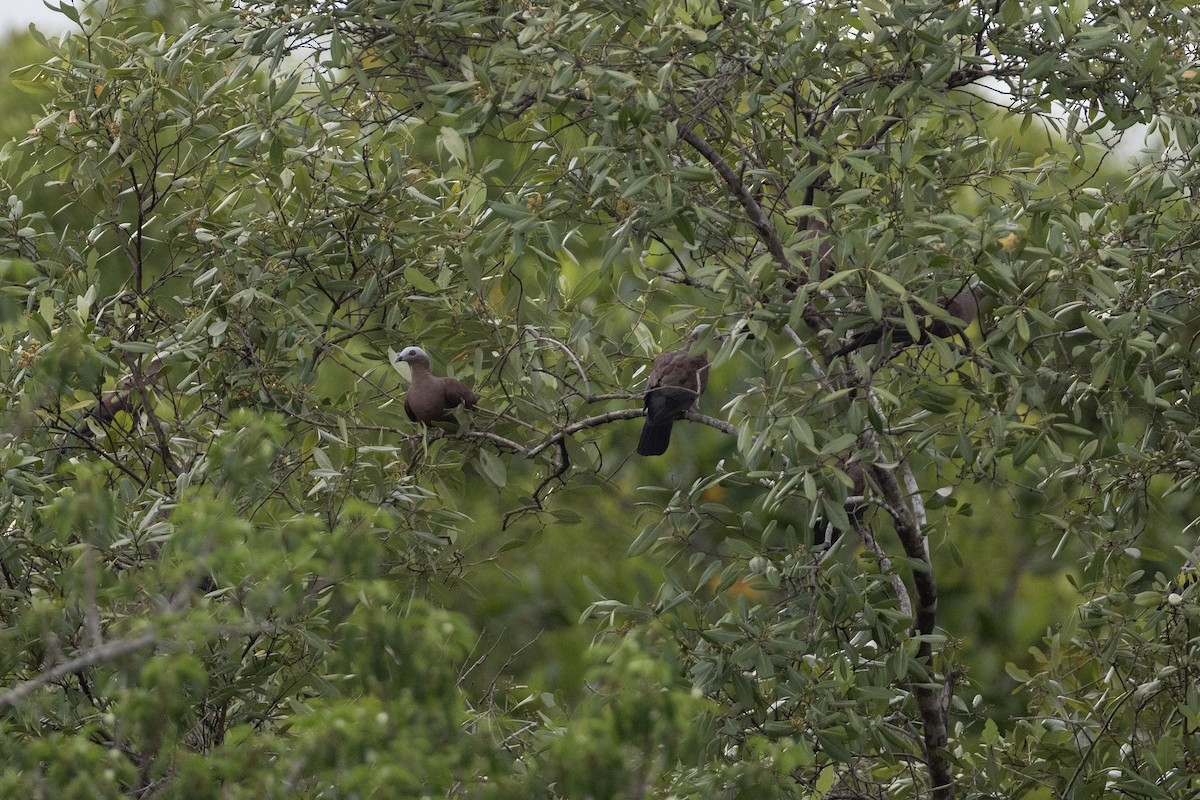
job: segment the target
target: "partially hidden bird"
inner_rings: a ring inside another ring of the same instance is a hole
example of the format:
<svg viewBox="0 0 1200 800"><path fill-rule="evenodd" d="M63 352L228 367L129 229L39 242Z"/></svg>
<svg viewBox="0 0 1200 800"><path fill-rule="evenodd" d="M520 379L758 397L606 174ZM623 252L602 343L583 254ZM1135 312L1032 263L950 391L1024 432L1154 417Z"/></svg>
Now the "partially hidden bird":
<svg viewBox="0 0 1200 800"><path fill-rule="evenodd" d="M917 314L920 324L919 337L915 340L905 324L892 320L886 320L856 335L844 346L833 353L832 357L837 358L879 341L890 331L892 346L906 346L913 343L924 344L929 341L929 337L948 338L961 334L977 318L984 293L982 281L974 281L950 297L940 299L937 304L953 319L931 318L919 305L913 304L912 308Z"/></svg>
<svg viewBox="0 0 1200 800"><path fill-rule="evenodd" d="M128 375L117 384L116 388L103 393L96 404L74 425L73 431L80 436L90 439L93 434L88 424L89 419L106 426L112 423L118 412L123 411L132 415L135 408L135 399L140 385L150 387L158 385L160 381L159 374L164 366L161 358L155 357L142 368L139 377L136 373Z"/></svg>
<svg viewBox="0 0 1200 800"><path fill-rule="evenodd" d="M404 400L404 408L410 420L425 424L454 420L452 409L461 406L471 410L477 406L478 397L466 384L454 378L433 375L430 369L430 357L421 347L408 346L398 354L397 360L408 363L411 368L411 381Z"/></svg>
<svg viewBox="0 0 1200 800"><path fill-rule="evenodd" d="M838 457L837 466L850 481L846 507L847 517L853 527L863 520L867 505L862 500L866 489L866 471L862 462L849 462L845 457ZM813 526L813 545L820 549L828 549L845 533L830 520L820 517ZM849 498L860 498L853 506L849 505Z"/></svg>
<svg viewBox="0 0 1200 800"><path fill-rule="evenodd" d="M702 351L692 356L691 347L709 326L701 325L691 332L686 346L677 350L663 352L655 358L647 383L644 399L645 420L636 452L644 457L664 454L669 446L673 423L682 418L695 404L707 386L709 366L707 354Z"/></svg>

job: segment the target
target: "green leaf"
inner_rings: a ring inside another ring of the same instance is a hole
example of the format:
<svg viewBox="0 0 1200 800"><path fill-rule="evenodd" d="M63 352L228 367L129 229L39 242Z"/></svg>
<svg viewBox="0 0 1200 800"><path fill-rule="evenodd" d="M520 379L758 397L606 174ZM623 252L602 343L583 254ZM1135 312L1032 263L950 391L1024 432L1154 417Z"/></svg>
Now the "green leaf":
<svg viewBox="0 0 1200 800"><path fill-rule="evenodd" d="M504 462L496 455L488 450L480 450L477 455L477 465L481 474L495 487L502 488L507 484L507 469Z"/></svg>
<svg viewBox="0 0 1200 800"><path fill-rule="evenodd" d="M439 130L438 139L438 143L441 148L450 155L451 158L461 164L466 164L468 160L466 144L460 134L456 129L449 127L443 127Z"/></svg>
<svg viewBox="0 0 1200 800"><path fill-rule="evenodd" d="M292 98L299 84L302 74L298 71L287 77L281 84L271 83L268 87L268 95L271 111L276 112L285 106Z"/></svg>
<svg viewBox="0 0 1200 800"><path fill-rule="evenodd" d="M834 202L834 206L847 206L856 204L870 197L873 191L872 189L864 187L846 191L837 196Z"/></svg>
<svg viewBox="0 0 1200 800"><path fill-rule="evenodd" d="M427 294L436 294L438 291L438 286L415 267L409 267L404 270L404 278L407 283L418 291Z"/></svg>
<svg viewBox="0 0 1200 800"><path fill-rule="evenodd" d="M14 87L27 94L38 97L44 97L49 96L52 92L52 87L45 82L25 79L11 78L7 82Z"/></svg>
<svg viewBox="0 0 1200 800"><path fill-rule="evenodd" d="M649 550L658 540L658 523L654 523L645 526L641 532L630 545L627 551L626 555L632 558L643 554Z"/></svg>

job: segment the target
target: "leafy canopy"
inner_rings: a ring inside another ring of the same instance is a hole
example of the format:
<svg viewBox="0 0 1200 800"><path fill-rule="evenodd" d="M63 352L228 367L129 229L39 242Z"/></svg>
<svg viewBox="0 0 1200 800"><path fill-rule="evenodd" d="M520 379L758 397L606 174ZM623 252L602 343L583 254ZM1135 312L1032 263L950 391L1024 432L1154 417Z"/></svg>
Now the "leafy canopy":
<svg viewBox="0 0 1200 800"><path fill-rule="evenodd" d="M0 234L0 373L10 400L1 432L3 791L24 796L694 796L1184 796L1195 768L1194 591L1153 572L1182 563L1195 510L1196 147L1197 21L1182 2L1023 4L892 2L428 3L374 0L190 3L173 19L148 19L141 4L120 0L62 9L75 26L17 79L44 104L31 131L0 149L5 225ZM734 336L700 338L713 357L709 391L660 461L631 460L647 362L701 321ZM416 428L405 418L395 352L416 343L433 355L436 372L469 379L483 399L460 427ZM978 279L988 302L965 333L949 300ZM842 533L832 550L814 547L813 530ZM874 340L843 356L834 354L875 325Z"/></svg>

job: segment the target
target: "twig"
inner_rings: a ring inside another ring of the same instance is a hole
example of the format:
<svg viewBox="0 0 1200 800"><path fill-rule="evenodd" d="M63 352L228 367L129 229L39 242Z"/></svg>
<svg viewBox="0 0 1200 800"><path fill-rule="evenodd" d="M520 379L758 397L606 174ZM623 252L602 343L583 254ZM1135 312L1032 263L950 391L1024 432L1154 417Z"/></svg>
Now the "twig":
<svg viewBox="0 0 1200 800"><path fill-rule="evenodd" d="M525 331L536 341L550 343L566 354L569 359L573 362L583 383L583 392L584 396L590 395L590 384L586 372L578 358L568 346L556 339L539 334L533 326L526 326Z"/></svg>
<svg viewBox="0 0 1200 800"><path fill-rule="evenodd" d="M85 600L84 617L89 646L94 648L102 645L103 641L97 599L97 554L95 546L87 545L84 550L83 556L85 575Z"/></svg>
<svg viewBox="0 0 1200 800"><path fill-rule="evenodd" d="M514 441L489 431L481 431L469 430L456 433L448 433L442 432L442 438L480 439L491 442L502 448L527 457L532 457L528 449Z"/></svg>
<svg viewBox="0 0 1200 800"><path fill-rule="evenodd" d="M923 724L924 753L935 800L951 800L954 796L953 776L944 752L948 744L947 704L943 702L945 688L934 685L936 674L930 637L936 625L937 609L937 586L923 530L927 522L926 512L915 477L906 459L900 456L894 469L872 468L871 473L883 494L881 505L893 519L895 529L907 556L921 563L920 567L912 570L916 600L915 614L912 601L898 576L893 575L893 586L899 581L899 599L913 618L913 632L921 638L917 653L918 659L928 671L928 679L914 683L913 690ZM874 464L889 463L875 430L867 426L860 435L861 443L874 454ZM885 418L877 396L868 384L860 386L879 419ZM883 551L864 526L858 531L865 545L879 556ZM819 362L814 359L812 366L822 386L832 392L833 385ZM788 325L784 329L799 346L803 341ZM903 491L896 474L897 470L904 483Z"/></svg>
<svg viewBox="0 0 1200 800"><path fill-rule="evenodd" d="M636 399L640 400L645 394L639 392L634 394L624 393L616 393L587 396L583 398L583 402L588 403L594 403L605 402L611 400L632 400Z"/></svg>
<svg viewBox="0 0 1200 800"><path fill-rule="evenodd" d="M545 510L543 494L554 480L561 480L570 467L570 460L564 439L558 442L559 450L559 456L554 471L547 475L534 490L531 495L532 502L507 512L502 519L501 531L507 530L512 519L523 515L528 512Z"/></svg>
<svg viewBox="0 0 1200 800"><path fill-rule="evenodd" d="M854 527L865 547L875 555L880 567L889 577L897 596L901 611L911 618L913 611L911 598L901 576L894 571L892 562L890 558L878 543L869 525L853 522Z"/></svg>

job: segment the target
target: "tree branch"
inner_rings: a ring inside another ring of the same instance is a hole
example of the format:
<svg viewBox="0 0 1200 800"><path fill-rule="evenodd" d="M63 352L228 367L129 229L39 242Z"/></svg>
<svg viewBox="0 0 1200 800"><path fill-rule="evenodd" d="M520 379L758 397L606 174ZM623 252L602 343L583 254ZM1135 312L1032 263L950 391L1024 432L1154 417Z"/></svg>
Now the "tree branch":
<svg viewBox="0 0 1200 800"><path fill-rule="evenodd" d="M155 632L149 631L137 636L113 641L92 648L70 660L60 664L30 680L17 685L0 695L0 708L14 706L26 697L46 685L95 665L153 645L159 640Z"/></svg>
<svg viewBox="0 0 1200 800"><path fill-rule="evenodd" d="M916 604L912 630L919 639L917 656L927 672L925 680L912 684L923 726L923 744L934 800L952 800L954 796L953 777L946 755L948 743L948 704L943 703L944 687L937 684L930 637L936 627L937 611L937 585L923 529L926 522L926 513L915 477L906 459L901 454L897 468L872 467L870 473L883 495L882 506L892 519L906 556L922 565L912 570ZM872 453L876 464L889 463L892 459L885 454L876 431L866 426L860 435L861 444ZM877 397L868 383L859 383L878 419L885 419ZM818 360L810 362L821 384L830 391L835 388ZM864 544L878 554L883 552L873 537L863 536ZM784 328L798 346L802 346L802 339L788 326ZM902 490L897 471L906 485ZM907 601L911 611L912 597Z"/></svg>
<svg viewBox="0 0 1200 800"><path fill-rule="evenodd" d="M529 451L527 456L533 458L541 452L565 438L586 429L615 421L627 419L634 419L644 416L644 408L628 408L608 412L583 419L562 428L554 433L541 443Z"/></svg>
<svg viewBox="0 0 1200 800"><path fill-rule="evenodd" d="M925 521L925 511L915 479L906 460L901 456L895 469L873 468L872 473L882 492L893 519L894 526L906 555L921 565L911 571L917 600L913 623L914 634L919 637L917 656L927 673L924 679L913 684L913 690L923 725L925 759L929 769L932 795L935 800L954 800L953 776L945 754L948 744L947 705L943 703L944 686L938 683L931 638L937 620L937 586L923 528ZM861 435L863 442L876 456L876 463L886 463L878 437L872 428L866 427ZM870 386L864 386L864 391L876 414L882 419L883 415L876 396ZM896 475L899 471L907 487L903 490Z"/></svg>
<svg viewBox="0 0 1200 800"><path fill-rule="evenodd" d="M684 419L708 426L716 429L732 436L737 436L737 428L727 421L700 414L691 409L685 415Z"/></svg>
<svg viewBox="0 0 1200 800"><path fill-rule="evenodd" d="M691 146L712 165L744 210L750 222L760 235L764 244L780 268L792 275L791 264L778 233L774 225L738 175L718 151L696 131L682 122L677 120L680 138ZM806 281L806 277L796 276L802 282Z"/></svg>
<svg viewBox="0 0 1200 800"><path fill-rule="evenodd" d="M901 576L894 571L893 563L887 553L879 544L870 526L852 518L852 524L865 548L875 555L881 570L888 575L896 593L901 611L909 616L913 614L912 600Z"/></svg>
<svg viewBox="0 0 1200 800"><path fill-rule="evenodd" d="M475 439L490 442L517 455L532 459L569 436L590 428L617 421L644 417L644 408L624 408L580 419L555 431L534 446L528 446L490 431L478 430L467 430L452 432L436 428L431 430L432 438L457 439ZM682 419L706 425L732 436L737 436L737 428L729 422L689 410ZM350 425L355 430L381 431L410 436L394 426L370 425ZM615 395L597 398L588 398L588 402L606 399L624 399L627 395Z"/></svg>

